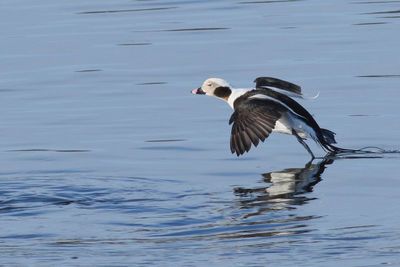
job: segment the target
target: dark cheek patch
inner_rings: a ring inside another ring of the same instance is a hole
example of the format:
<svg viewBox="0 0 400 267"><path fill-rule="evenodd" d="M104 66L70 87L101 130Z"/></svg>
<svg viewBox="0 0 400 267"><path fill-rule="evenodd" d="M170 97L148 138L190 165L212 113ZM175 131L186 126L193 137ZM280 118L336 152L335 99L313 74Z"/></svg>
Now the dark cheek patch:
<svg viewBox="0 0 400 267"><path fill-rule="evenodd" d="M221 98L226 99L228 99L232 91L231 90L229 87L224 87L220 86L222 87L217 87L214 92L214 95Z"/></svg>

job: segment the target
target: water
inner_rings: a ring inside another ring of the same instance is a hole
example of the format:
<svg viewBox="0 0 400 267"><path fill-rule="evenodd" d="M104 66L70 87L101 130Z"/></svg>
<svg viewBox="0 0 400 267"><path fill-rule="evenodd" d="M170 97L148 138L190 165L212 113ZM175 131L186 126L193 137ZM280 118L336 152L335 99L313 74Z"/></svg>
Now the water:
<svg viewBox="0 0 400 267"><path fill-rule="evenodd" d="M400 266L399 192L400 178L396 171L400 157L393 153L380 158L344 159L307 163L309 156L292 136L273 135L257 149L239 159L229 153L229 106L214 99L191 95L190 91L211 76L223 77L236 86L250 86L256 76L274 76L301 84L306 95L321 94L316 101L301 101L324 127L335 130L340 146L354 148L372 145L397 150L400 146L400 116L398 112L399 66L399 1L111 1L3 1L0 5L0 122L0 266L283 266Z"/></svg>

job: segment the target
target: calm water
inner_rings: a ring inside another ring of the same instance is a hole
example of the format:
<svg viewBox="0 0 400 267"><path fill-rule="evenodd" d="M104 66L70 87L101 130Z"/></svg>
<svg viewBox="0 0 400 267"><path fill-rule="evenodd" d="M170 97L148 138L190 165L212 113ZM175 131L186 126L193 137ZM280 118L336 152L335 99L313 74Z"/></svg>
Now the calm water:
<svg viewBox="0 0 400 267"><path fill-rule="evenodd" d="M400 156L391 153L381 158L322 160L307 164L309 156L292 136L273 135L259 148L239 159L229 153L229 107L216 99L190 95L190 91L211 76L223 77L237 87L250 86L256 76L274 76L301 84L307 95L321 94L317 100L302 102L324 127L335 130L340 146L356 148L372 145L388 149L400 149L400 115L398 111L400 80L400 1L312 1L160 1L52 1L1 0L0 9L0 251L0 266L350 266L400 266L400 178L398 171Z"/></svg>

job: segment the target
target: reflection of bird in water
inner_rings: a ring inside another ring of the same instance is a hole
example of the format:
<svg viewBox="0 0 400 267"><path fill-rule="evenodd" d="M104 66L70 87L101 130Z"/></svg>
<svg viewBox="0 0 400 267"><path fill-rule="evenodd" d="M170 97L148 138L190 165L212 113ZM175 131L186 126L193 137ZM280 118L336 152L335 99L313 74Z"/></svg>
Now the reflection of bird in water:
<svg viewBox="0 0 400 267"><path fill-rule="evenodd" d="M248 217L260 214L270 210L292 209L292 205L301 205L313 199L307 197L301 194L312 192L314 186L321 181L321 176L326 168L326 165L334 163L332 158L325 158L317 163L310 161L302 168L290 168L278 171L262 174L263 179L266 183L270 183L268 187L245 189L247 188L235 188L235 193L243 198L240 199L240 205L244 208L249 208L260 207L257 212L246 215Z"/></svg>

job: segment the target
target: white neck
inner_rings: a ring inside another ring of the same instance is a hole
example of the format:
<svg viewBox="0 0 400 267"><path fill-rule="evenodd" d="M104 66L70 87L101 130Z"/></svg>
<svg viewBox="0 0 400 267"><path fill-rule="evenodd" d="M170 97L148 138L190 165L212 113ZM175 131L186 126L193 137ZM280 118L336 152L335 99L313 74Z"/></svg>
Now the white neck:
<svg viewBox="0 0 400 267"><path fill-rule="evenodd" d="M234 102L236 99L244 94L249 91L253 89L249 88L245 88L247 89L232 89L232 92L229 97L227 101L227 102L233 110L234 109L234 105L233 107Z"/></svg>

